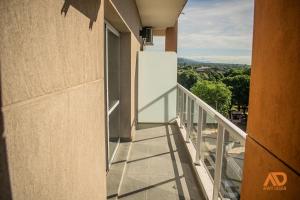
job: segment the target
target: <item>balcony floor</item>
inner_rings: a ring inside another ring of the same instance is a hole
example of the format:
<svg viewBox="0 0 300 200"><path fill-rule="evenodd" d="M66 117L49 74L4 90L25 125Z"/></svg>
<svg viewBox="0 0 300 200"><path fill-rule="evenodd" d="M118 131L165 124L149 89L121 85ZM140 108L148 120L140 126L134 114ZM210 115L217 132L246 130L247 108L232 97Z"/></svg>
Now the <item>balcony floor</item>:
<svg viewBox="0 0 300 200"><path fill-rule="evenodd" d="M140 129L136 131L136 136L131 148L129 158L118 198L119 199L136 199L141 200L145 199L150 200L164 199L168 200L183 199L192 199L199 200L204 199L200 192L191 167L189 162L190 162L182 140L179 134L179 130L175 124L167 125L162 125L145 124L139 125Z"/></svg>

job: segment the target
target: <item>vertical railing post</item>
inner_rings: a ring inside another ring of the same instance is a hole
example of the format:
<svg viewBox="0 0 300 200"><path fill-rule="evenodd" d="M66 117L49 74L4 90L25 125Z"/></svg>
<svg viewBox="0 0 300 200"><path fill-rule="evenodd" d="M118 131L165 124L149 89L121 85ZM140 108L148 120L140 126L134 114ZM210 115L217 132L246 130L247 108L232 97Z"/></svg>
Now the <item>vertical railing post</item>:
<svg viewBox="0 0 300 200"><path fill-rule="evenodd" d="M189 139L191 131L190 125L191 127L190 123L191 125L191 97L190 99L187 95L187 105L188 103L187 110L187 121L186 136L186 142L189 142Z"/></svg>
<svg viewBox="0 0 300 200"><path fill-rule="evenodd" d="M176 90L176 117L180 116L179 115L179 89L177 85Z"/></svg>
<svg viewBox="0 0 300 200"><path fill-rule="evenodd" d="M181 109L182 100L181 97L182 93L180 88L178 87L177 86L178 92L178 116L180 119Z"/></svg>
<svg viewBox="0 0 300 200"><path fill-rule="evenodd" d="M195 163L196 165L200 165L201 153L202 136L202 132L203 118L203 110L201 106L198 106L198 126L197 135L196 150L196 154Z"/></svg>
<svg viewBox="0 0 300 200"><path fill-rule="evenodd" d="M204 109L203 111L203 115L202 122L202 128L205 129L206 129L207 123L207 113Z"/></svg>
<svg viewBox="0 0 300 200"><path fill-rule="evenodd" d="M193 130L194 118L194 101L195 100L191 99L190 104L190 112L191 110L190 115L190 127L189 125L190 130L190 134L192 134Z"/></svg>
<svg viewBox="0 0 300 200"><path fill-rule="evenodd" d="M216 156L216 160L214 178L213 192L213 196L212 198L213 200L217 200L221 183L222 165L223 151L224 139L225 129L219 122L218 127L217 143Z"/></svg>
<svg viewBox="0 0 300 200"><path fill-rule="evenodd" d="M186 117L187 107L187 95L184 91L184 96L183 101L184 99L183 106L184 104L183 109L184 107L183 114L183 126L185 126Z"/></svg>
<svg viewBox="0 0 300 200"><path fill-rule="evenodd" d="M184 118L183 120L184 116L184 93L182 89L180 89L181 91L181 106L180 104L181 109L179 110L181 110L180 117L180 122L181 128L182 128L184 124L183 125Z"/></svg>

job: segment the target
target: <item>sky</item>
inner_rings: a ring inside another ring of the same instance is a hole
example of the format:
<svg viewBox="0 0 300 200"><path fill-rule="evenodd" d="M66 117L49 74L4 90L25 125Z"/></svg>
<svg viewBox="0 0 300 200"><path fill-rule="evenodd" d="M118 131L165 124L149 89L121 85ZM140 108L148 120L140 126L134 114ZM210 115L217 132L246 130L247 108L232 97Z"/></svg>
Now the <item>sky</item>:
<svg viewBox="0 0 300 200"><path fill-rule="evenodd" d="M179 18L178 39L178 57L182 57L204 62L228 63L247 64L251 64L252 35L253 21L253 0L189 0ZM164 38L160 37L155 37L154 39L155 47L148 47L148 50L154 50L162 48L164 45Z"/></svg>

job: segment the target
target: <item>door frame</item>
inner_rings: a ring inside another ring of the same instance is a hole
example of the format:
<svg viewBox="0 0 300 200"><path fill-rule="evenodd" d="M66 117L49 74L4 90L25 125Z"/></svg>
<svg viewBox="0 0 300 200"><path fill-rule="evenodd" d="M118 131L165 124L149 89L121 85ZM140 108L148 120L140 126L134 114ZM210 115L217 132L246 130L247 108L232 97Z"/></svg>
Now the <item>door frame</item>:
<svg viewBox="0 0 300 200"><path fill-rule="evenodd" d="M114 157L116 153L119 146L120 140L120 136L118 139L116 148L115 148L113 153L110 158L109 156L110 152L110 147L109 142L110 144L109 135L110 137L109 126L109 122L110 114L114 111L119 107L120 107L120 97L119 95L119 99L110 109L109 106L109 88L108 65L108 31L112 32L115 35L120 39L120 34L110 23L105 20L104 19L105 41L105 87L106 103L105 101L106 114L105 119L106 117L106 136L105 140L106 146L106 171L109 171L109 169L112 163Z"/></svg>

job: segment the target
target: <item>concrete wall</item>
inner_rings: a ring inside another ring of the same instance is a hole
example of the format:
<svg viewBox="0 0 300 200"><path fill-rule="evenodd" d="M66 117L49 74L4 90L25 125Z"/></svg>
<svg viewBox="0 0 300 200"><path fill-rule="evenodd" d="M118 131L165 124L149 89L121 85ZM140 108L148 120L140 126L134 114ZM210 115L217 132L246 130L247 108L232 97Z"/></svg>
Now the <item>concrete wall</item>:
<svg viewBox="0 0 300 200"><path fill-rule="evenodd" d="M138 80L138 53L141 47L141 45L140 40L135 37L135 34L131 33L131 77L131 102L131 137L132 139L135 135L136 126L137 120L137 108L138 88L137 84Z"/></svg>
<svg viewBox="0 0 300 200"><path fill-rule="evenodd" d="M299 82L300 78L299 74L300 64L300 25L299 21L300 17L300 2L296 0L262 1L257 0L255 4L254 32L250 95L249 115L247 131L248 135L245 158L244 175L241 195L242 199L298 199L298 194L297 187L299 187L300 181L300 153L299 149L300 135L300 123L298 122L300 107L300 86ZM263 184L270 171L281 171L287 174L288 178L286 191L267 191L263 190Z"/></svg>
<svg viewBox="0 0 300 200"><path fill-rule="evenodd" d="M136 97L137 93L136 89L137 75L137 54L141 47L141 41L139 35L139 31L141 28L141 23L138 11L134 0L123 1L119 0L107 0L107 10L105 10L105 19L113 25L121 34L121 92L120 96L121 122L121 129L120 136L122 140L131 140L134 136L135 132L136 118Z"/></svg>
<svg viewBox="0 0 300 200"><path fill-rule="evenodd" d="M133 33L125 32L121 34L121 71L120 69L121 77L121 94L120 98L121 118L121 129L120 136L122 140L131 140L134 136L135 132L136 120L136 92L137 70L137 53L140 48L140 43L135 37Z"/></svg>
<svg viewBox="0 0 300 200"><path fill-rule="evenodd" d="M104 90L103 68L104 64L104 45L103 38L104 18L103 3L98 0L61 0L51 1L29 0L1 0L0 5L0 54L1 76L1 101L2 99L0 154L0 200L12 199L16 200L27 199L36 200L59 199L63 200L106 199L105 167Z"/></svg>
<svg viewBox="0 0 300 200"><path fill-rule="evenodd" d="M131 50L130 52L131 46L131 34L127 32L125 33L121 33L120 37L121 41L121 61L120 74L121 72L120 81L121 82L120 89L121 93L120 100L120 110L121 108L120 116L121 120L120 137L123 139L127 139L131 134L131 95L131 62Z"/></svg>

